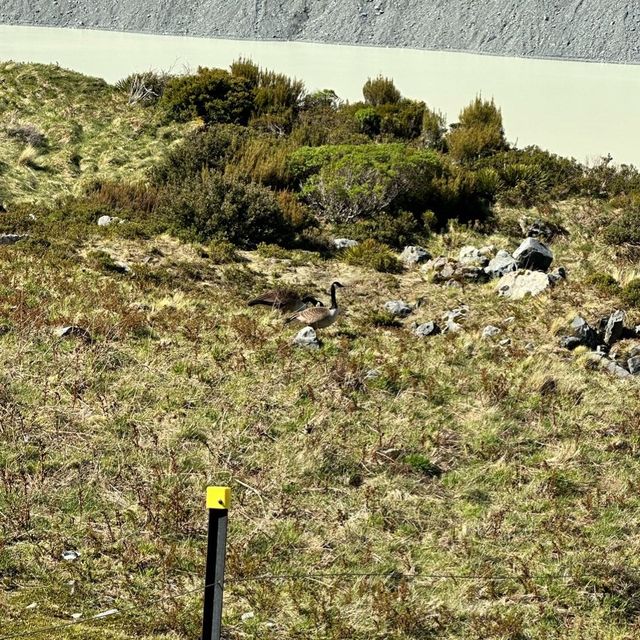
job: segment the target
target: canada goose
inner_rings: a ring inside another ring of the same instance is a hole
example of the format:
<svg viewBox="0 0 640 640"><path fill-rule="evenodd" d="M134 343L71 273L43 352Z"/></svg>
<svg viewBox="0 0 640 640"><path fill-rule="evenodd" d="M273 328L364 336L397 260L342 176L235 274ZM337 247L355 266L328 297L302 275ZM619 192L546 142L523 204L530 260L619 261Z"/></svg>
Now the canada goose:
<svg viewBox="0 0 640 640"><path fill-rule="evenodd" d="M291 289L275 289L264 293L259 297L249 301L247 306L253 306L260 305L267 306L287 313L299 311L305 308L307 304L311 304L315 306L319 302L316 298L310 295L302 296L296 291Z"/></svg>
<svg viewBox="0 0 640 640"><path fill-rule="evenodd" d="M321 306L310 307L302 310L287 319L284 323L288 323L294 320L315 329L328 327L335 322L340 312L336 298L336 288L345 286L338 282L333 282L331 286L331 306L328 308Z"/></svg>

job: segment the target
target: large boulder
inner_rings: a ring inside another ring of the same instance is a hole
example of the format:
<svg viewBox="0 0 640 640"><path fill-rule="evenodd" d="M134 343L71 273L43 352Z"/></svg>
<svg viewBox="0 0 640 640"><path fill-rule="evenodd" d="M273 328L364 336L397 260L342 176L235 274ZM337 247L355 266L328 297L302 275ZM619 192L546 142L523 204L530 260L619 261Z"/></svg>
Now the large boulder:
<svg viewBox="0 0 640 640"><path fill-rule="evenodd" d="M506 274L518 270L518 265L515 259L507 251L499 250L493 259L492 258L484 269L484 271L489 277L494 278L502 277Z"/></svg>
<svg viewBox="0 0 640 640"><path fill-rule="evenodd" d="M508 273L503 276L498 283L496 290L500 296L506 297L515 300L521 299L527 296L536 296L548 289L551 285L549 278L546 274L540 271L519 271Z"/></svg>
<svg viewBox="0 0 640 640"><path fill-rule="evenodd" d="M406 265L412 265L431 260L432 256L427 250L419 246L406 246L398 258Z"/></svg>
<svg viewBox="0 0 640 640"><path fill-rule="evenodd" d="M597 331L589 325L587 321L582 316L576 316L570 325L573 332L573 337L579 340L580 342L578 346L585 346L592 350L596 350L600 346L601 340ZM568 344L564 346L571 348Z"/></svg>
<svg viewBox="0 0 640 640"><path fill-rule="evenodd" d="M536 271L547 271L553 260L553 254L550 249L535 238L526 238L513 254L513 258L516 260L518 267Z"/></svg>

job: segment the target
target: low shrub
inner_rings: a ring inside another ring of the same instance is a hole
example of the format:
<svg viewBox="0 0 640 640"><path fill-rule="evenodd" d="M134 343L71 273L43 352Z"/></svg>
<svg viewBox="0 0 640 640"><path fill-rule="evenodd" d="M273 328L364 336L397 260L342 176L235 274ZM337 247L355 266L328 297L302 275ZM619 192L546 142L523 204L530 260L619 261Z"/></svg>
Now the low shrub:
<svg viewBox="0 0 640 640"><path fill-rule="evenodd" d="M34 170L42 170L43 168L39 161L42 154L41 150L31 145L27 145L18 158L18 165L30 168Z"/></svg>
<svg viewBox="0 0 640 640"><path fill-rule="evenodd" d="M209 261L215 264L227 264L237 262L239 258L236 248L233 244L225 240L218 239L216 240L212 240L207 246L205 254Z"/></svg>
<svg viewBox="0 0 640 640"><path fill-rule="evenodd" d="M402 462L415 472L428 477L438 477L442 475L442 469L430 461L430 459L424 455L419 453L412 453L404 456L403 455Z"/></svg>
<svg viewBox="0 0 640 640"><path fill-rule="evenodd" d="M620 288L619 284L615 278L609 274L601 272L595 272L586 277L585 282L586 285L594 288L601 293L609 295L614 295L620 292Z"/></svg>
<svg viewBox="0 0 640 640"><path fill-rule="evenodd" d="M375 78L369 78L363 87L362 92L366 103L370 105L377 106L387 104L393 104L398 103L401 99L401 92L396 88L392 79L384 77L381 75Z"/></svg>
<svg viewBox="0 0 640 640"><path fill-rule="evenodd" d="M204 171L165 193L159 212L177 234L204 242L214 239L225 240L245 249L254 248L259 242L290 243L293 239L293 229L283 215L275 194L264 187L253 183L245 184L216 172Z"/></svg>
<svg viewBox="0 0 640 640"><path fill-rule="evenodd" d="M630 281L622 287L620 294L622 301L627 307L640 308L640 278L637 278Z"/></svg>
<svg viewBox="0 0 640 640"><path fill-rule="evenodd" d="M640 246L640 208L624 211L620 216L608 223L603 232L603 237L608 244L615 245L631 244Z"/></svg>
<svg viewBox="0 0 640 640"><path fill-rule="evenodd" d="M25 124L9 125L6 129L7 136L32 147L36 149L43 150L48 147L48 143L46 135L37 128L35 125L27 123Z"/></svg>
<svg viewBox="0 0 640 640"><path fill-rule="evenodd" d="M395 255L388 246L373 239L369 239L345 250L342 257L347 264L363 267L381 272L394 273L398 273L402 271L402 265Z"/></svg>
<svg viewBox="0 0 640 640"><path fill-rule="evenodd" d="M369 219L360 221L350 225L343 225L336 230L336 235L348 237L361 241L371 238L395 248L400 249L409 244L420 244L425 242L431 233L430 224L433 222L431 212L422 216L417 216L407 211L400 211L396 214L381 213Z"/></svg>

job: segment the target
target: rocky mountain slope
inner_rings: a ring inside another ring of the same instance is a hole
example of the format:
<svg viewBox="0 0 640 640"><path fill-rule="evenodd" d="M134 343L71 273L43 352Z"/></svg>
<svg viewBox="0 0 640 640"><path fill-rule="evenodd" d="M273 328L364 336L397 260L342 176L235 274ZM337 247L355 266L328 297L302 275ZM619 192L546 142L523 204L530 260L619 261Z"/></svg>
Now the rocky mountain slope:
<svg viewBox="0 0 640 640"><path fill-rule="evenodd" d="M549 0L521 3L510 0L487 0L481 3L470 0L347 0L240 0L231 3L220 0L146 0L135 1L102 0L5 0L0 7L0 23L124 30L129 31L232 38L300 40L339 43L470 51L501 55L570 58L598 61L640 63L640 45L636 36L640 26L640 5L629 0L570 0L561 3Z"/></svg>

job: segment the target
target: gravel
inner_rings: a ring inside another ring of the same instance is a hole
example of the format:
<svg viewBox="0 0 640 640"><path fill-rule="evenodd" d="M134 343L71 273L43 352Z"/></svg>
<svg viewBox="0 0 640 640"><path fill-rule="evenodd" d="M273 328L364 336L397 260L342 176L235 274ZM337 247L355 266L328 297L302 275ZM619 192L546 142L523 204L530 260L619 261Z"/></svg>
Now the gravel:
<svg viewBox="0 0 640 640"><path fill-rule="evenodd" d="M89 28L167 34L265 40L274 39L467 51L511 56L544 57L632 63L640 63L640 3L629 0L539 0L521 3L513 0L358 0L173 0L3 0L0 5L0 23Z"/></svg>

